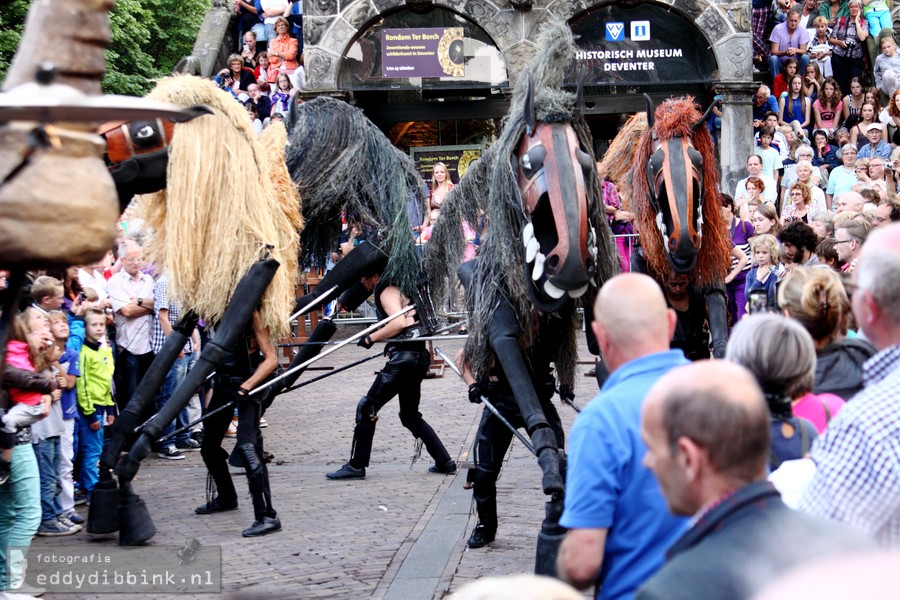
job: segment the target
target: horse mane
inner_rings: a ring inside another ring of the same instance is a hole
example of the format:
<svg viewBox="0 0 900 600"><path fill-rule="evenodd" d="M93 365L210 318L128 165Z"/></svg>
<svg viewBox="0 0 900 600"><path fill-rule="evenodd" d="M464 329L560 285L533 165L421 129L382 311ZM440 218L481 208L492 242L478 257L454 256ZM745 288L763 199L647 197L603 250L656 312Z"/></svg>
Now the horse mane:
<svg viewBox="0 0 900 600"><path fill-rule="evenodd" d="M553 19L543 29L536 43L542 50L517 81L500 136L445 198L437 224L425 251L425 267L437 296L445 294L463 255L462 221L476 224L480 211L487 217L487 226L482 238L472 288L467 295L470 332L464 352L476 378L485 378L496 359L487 334L494 311L502 296L508 300L516 315L520 331L519 342L525 348L533 346L542 317L528 298L522 230L524 223L522 199L515 174L509 165L525 128L525 104L529 75L533 84L535 114L538 121L571 122L585 152L592 153L592 139L583 117L575 113L575 95L561 88L575 45L571 30L561 21ZM590 225L597 231L598 245L597 273L588 291L579 301L589 311L601 283L618 272L618 261L610 230L603 213L600 183L593 170L587 184ZM573 385L577 353L577 312L573 309L558 312L565 338L553 356L560 385Z"/></svg>
<svg viewBox="0 0 900 600"><path fill-rule="evenodd" d="M651 274L660 281L669 273L670 268L656 222L656 215L649 203L649 186L644 170L651 154L653 135L662 140L678 135L692 139L693 147L703 156L703 209L702 240L697 260L694 279L704 285L722 285L727 272L731 247L726 226L721 215L721 205L719 197L719 178L716 166L716 156L711 136L705 127L692 128L702 117L692 97L668 99L655 109L654 127L643 132L633 163L631 177L631 209L635 214L635 225L640 235L641 245Z"/></svg>
<svg viewBox="0 0 900 600"><path fill-rule="evenodd" d="M320 97L296 107L287 153L288 169L303 198L302 210L306 225L302 234L303 261L306 266L322 267L337 246L341 232L341 212L345 213L349 222L370 226L379 238L372 241L380 244L390 258L381 280L396 285L409 297L414 293L419 273L419 263L408 210L409 202L416 201L425 209L423 183L411 159L391 144L390 140L358 109L333 98Z"/></svg>
<svg viewBox="0 0 900 600"><path fill-rule="evenodd" d="M296 187L291 179L285 163L285 151L287 144L287 131L283 123L273 120L262 132L258 139L263 148L269 166L270 177L275 187L278 202L293 228L298 232L303 230L303 221L300 211L301 199Z"/></svg>
<svg viewBox="0 0 900 600"><path fill-rule="evenodd" d="M269 255L281 264L261 301L262 322L274 337L283 337L288 331L287 317L294 305L299 235L278 200L290 196L291 191L277 191L270 174L278 165L278 159L267 156L255 136L245 110L233 97L209 81L184 74L161 79L147 97L186 107L203 104L214 112L176 126L169 152L166 190L141 197L141 206L147 221L156 232L148 249L150 256L168 274L173 293L186 309L192 310L209 322L219 321L231 299L235 286L251 265L263 256L269 246Z"/></svg>
<svg viewBox="0 0 900 600"><path fill-rule="evenodd" d="M640 112L631 116L624 125L607 150L603 158L598 165L598 171L601 176L608 176L614 183L624 206L629 210L633 210L632 205L633 187L631 169L635 163L634 159L642 134L647 128L647 120L646 113Z"/></svg>

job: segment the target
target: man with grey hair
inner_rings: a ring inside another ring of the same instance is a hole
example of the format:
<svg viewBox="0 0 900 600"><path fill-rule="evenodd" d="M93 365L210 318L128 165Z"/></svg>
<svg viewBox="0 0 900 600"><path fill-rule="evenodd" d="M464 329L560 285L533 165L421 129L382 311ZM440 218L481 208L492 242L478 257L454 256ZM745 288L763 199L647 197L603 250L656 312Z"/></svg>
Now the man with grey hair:
<svg viewBox="0 0 900 600"><path fill-rule="evenodd" d="M900 224L892 224L873 231L863 247L853 277L856 288L852 296L852 307L855 318L863 333L879 352L863 365L865 386L830 423L823 437L814 445L811 457L817 465L816 473L801 502L800 508L806 512L846 522L874 535L880 544L895 550L900 549L900 451L900 359Z"/></svg>
<svg viewBox="0 0 900 600"><path fill-rule="evenodd" d="M648 449L643 462L658 480L671 512L680 515L693 515L690 528L667 552L667 563L637 591L637 600L692 600L700 598L748 599L770 582L800 564L825 556L868 549L872 543L853 530L788 509L772 484L766 481L766 466L769 453L769 414L762 392L753 375L740 365L724 361L702 361L670 371L651 388L642 411L641 433Z"/></svg>
<svg viewBox="0 0 900 600"><path fill-rule="evenodd" d="M571 431L564 511L560 523L569 529L558 552L558 576L581 590L599 582L598 600L631 597L637 588L663 564L665 551L685 529L685 520L668 515L664 499L652 475L641 463L645 450L640 434L640 412L646 392L664 373L687 362L681 351L668 349L676 324L676 315L667 305L658 284L645 274L621 274L607 281L598 293L593 327L603 358L611 373L604 383L600 394L579 415Z"/></svg>
<svg viewBox="0 0 900 600"><path fill-rule="evenodd" d="M128 238L124 245L123 269L111 277L108 284L109 299L112 305L115 320L117 353L116 364L116 399L120 409L124 408L131 398L153 359L151 346L152 326L154 307L154 281L151 276L142 272L143 262L143 250L138 242Z"/></svg>
<svg viewBox="0 0 900 600"><path fill-rule="evenodd" d="M835 238L834 246L839 258L844 264L842 271L848 273L852 273L856 267L860 252L871 230L871 226L866 222L854 220L850 220L842 223L836 227L834 236Z"/></svg>
<svg viewBox="0 0 900 600"><path fill-rule="evenodd" d="M840 159L842 164L832 170L829 175L826 191L826 199L829 207L833 206L833 200L844 193L852 191L852 186L857 182L857 178L855 170L855 164L857 156L857 147L850 143L842 145L840 152Z"/></svg>

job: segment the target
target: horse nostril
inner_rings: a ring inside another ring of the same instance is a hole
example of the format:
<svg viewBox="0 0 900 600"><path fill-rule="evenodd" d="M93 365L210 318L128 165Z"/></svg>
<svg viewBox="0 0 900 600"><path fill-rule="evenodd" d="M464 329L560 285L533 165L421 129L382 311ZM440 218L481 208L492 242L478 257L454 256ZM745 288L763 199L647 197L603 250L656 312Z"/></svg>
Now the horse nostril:
<svg viewBox="0 0 900 600"><path fill-rule="evenodd" d="M698 236L696 233L692 235L692 243L695 247L699 247L701 242L700 239L699 234Z"/></svg>
<svg viewBox="0 0 900 600"><path fill-rule="evenodd" d="M559 256L556 253L547 258L545 266L550 272L555 273L557 270L560 260Z"/></svg>
<svg viewBox="0 0 900 600"><path fill-rule="evenodd" d="M673 251L677 250L678 242L677 238L673 237L669 239L669 246L671 251Z"/></svg>

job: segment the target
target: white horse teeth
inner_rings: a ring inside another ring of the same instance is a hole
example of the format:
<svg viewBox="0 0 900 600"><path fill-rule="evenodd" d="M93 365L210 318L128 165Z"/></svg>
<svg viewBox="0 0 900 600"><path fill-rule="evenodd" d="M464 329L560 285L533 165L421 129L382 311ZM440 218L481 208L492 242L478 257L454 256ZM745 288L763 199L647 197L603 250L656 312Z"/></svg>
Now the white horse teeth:
<svg viewBox="0 0 900 600"><path fill-rule="evenodd" d="M571 298L575 299L579 298L586 293L588 287L588 283L582 287L575 290L569 291L568 294Z"/></svg>
<svg viewBox="0 0 900 600"><path fill-rule="evenodd" d="M544 264L546 260L545 255L539 252L536 256L532 276L533 281L538 281L542 276L544 272Z"/></svg>
<svg viewBox="0 0 900 600"><path fill-rule="evenodd" d="M526 246L526 262L530 263L534 260L536 256L540 251L540 244L536 239L532 237L528 242Z"/></svg>
<svg viewBox="0 0 900 600"><path fill-rule="evenodd" d="M566 291L554 285L549 281L545 281L543 286L546 294L552 298L557 299L562 298L566 293Z"/></svg>
<svg viewBox="0 0 900 600"><path fill-rule="evenodd" d="M522 231L523 243L526 248L533 238L534 240L534 228L533 224L529 222L525 226Z"/></svg>

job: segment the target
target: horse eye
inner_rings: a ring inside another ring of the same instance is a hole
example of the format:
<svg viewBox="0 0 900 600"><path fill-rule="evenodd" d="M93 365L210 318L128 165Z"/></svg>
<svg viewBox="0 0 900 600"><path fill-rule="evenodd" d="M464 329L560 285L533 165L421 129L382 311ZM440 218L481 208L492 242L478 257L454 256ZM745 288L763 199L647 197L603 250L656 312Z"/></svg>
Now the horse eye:
<svg viewBox="0 0 900 600"><path fill-rule="evenodd" d="M520 159L520 167L524 176L529 179L542 169L547 152L543 145L539 144L529 149Z"/></svg>
<svg viewBox="0 0 900 600"><path fill-rule="evenodd" d="M578 163L587 174L589 172L596 167L593 162L590 155L586 152L579 148L575 152Z"/></svg>

